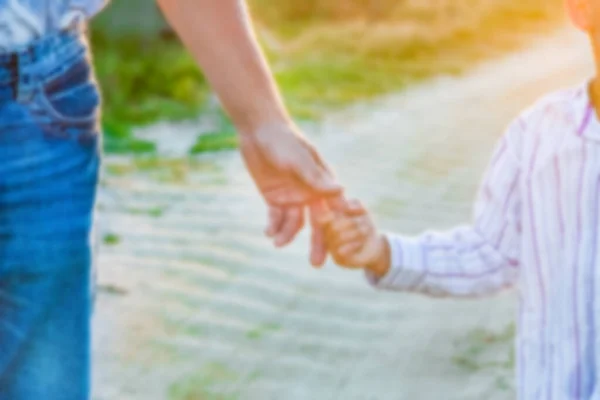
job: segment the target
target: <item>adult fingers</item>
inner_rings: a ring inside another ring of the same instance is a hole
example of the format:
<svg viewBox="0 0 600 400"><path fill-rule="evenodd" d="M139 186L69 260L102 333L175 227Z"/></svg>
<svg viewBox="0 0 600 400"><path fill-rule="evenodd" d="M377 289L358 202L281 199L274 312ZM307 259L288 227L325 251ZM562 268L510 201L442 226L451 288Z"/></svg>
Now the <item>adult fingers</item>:
<svg viewBox="0 0 600 400"><path fill-rule="evenodd" d="M283 221L280 228L275 237L275 245L278 247L282 247L290 243L296 236L304 226L304 209L301 207L289 207L284 209L284 214Z"/></svg>
<svg viewBox="0 0 600 400"><path fill-rule="evenodd" d="M268 225L264 233L269 237L273 237L280 231L284 216L284 212L283 208L275 206L269 206L268 221Z"/></svg>
<svg viewBox="0 0 600 400"><path fill-rule="evenodd" d="M325 264L327 257L327 248L325 240L324 226L329 223L333 217L327 205L324 201L315 201L309 208L311 227L312 228L311 235L311 240L310 261L313 266L320 267Z"/></svg>
<svg viewBox="0 0 600 400"><path fill-rule="evenodd" d="M296 159L295 163L291 166L296 176L307 186L317 194L323 196L335 196L342 192L343 188L337 181L329 169L323 165L319 158L314 156L310 149L303 148L302 152Z"/></svg>
<svg viewBox="0 0 600 400"><path fill-rule="evenodd" d="M339 196L334 196L327 199L327 204L330 209L334 211L336 211L343 214L348 207L348 202L346 198L342 195L337 195Z"/></svg>
<svg viewBox="0 0 600 400"><path fill-rule="evenodd" d="M315 267L321 267L326 263L328 253L327 248L325 241L324 232L322 227L317 225L312 225L311 239L310 262Z"/></svg>
<svg viewBox="0 0 600 400"><path fill-rule="evenodd" d="M334 214L328 204L325 200L317 200L310 203L309 206L310 220L312 225L324 226L328 224L334 220Z"/></svg>
<svg viewBox="0 0 600 400"><path fill-rule="evenodd" d="M363 215L368 213L367 209L362 202L356 199L346 199L343 195L332 197L327 199L328 204L332 210L334 210L343 213L347 216L358 216Z"/></svg>
<svg viewBox="0 0 600 400"><path fill-rule="evenodd" d="M346 215L351 216L359 216L366 215L368 212L366 208L362 202L356 199L351 199L353 200L346 201L346 206L345 211Z"/></svg>
<svg viewBox="0 0 600 400"><path fill-rule="evenodd" d="M314 195L310 189L299 182L298 184L292 185L287 184L277 189L273 189L263 190L265 196L269 204L279 207L298 206L306 204ZM295 180L295 178L290 175L289 180Z"/></svg>

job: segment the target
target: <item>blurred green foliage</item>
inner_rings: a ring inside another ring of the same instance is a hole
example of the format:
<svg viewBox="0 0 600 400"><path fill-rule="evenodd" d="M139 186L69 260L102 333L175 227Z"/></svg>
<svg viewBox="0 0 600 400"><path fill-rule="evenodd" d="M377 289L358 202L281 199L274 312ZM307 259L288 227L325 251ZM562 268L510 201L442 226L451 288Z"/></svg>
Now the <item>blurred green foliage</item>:
<svg viewBox="0 0 600 400"><path fill-rule="evenodd" d="M562 18L562 0L423 0L415 1L373 0L250 0L249 4L263 45L290 110L297 119L317 119L332 108L400 89L411 83L439 74L458 74L480 60L490 58L519 46L533 34L540 34L553 28ZM152 152L154 144L132 138L131 127L161 120L180 120L194 117L203 112L215 112L204 105L211 91L195 62L168 29L154 2L142 0L116 1L92 23L92 36L97 72L104 96L105 149L111 152ZM199 140L191 152L211 151L236 146L231 124Z"/></svg>
<svg viewBox="0 0 600 400"><path fill-rule="evenodd" d="M234 149L238 147L239 142L238 137L235 131L232 130L227 132L218 132L200 135L190 151L191 154L196 154L200 153Z"/></svg>
<svg viewBox="0 0 600 400"><path fill-rule="evenodd" d="M110 120L125 121L135 124L142 124L154 121L159 118L179 119L197 115L199 106L205 101L207 94L207 85L197 66L188 53L183 50L178 43L162 39L148 40L134 36L121 37L117 40L110 40L101 31L93 33L93 43L96 54L95 65L103 90L105 114Z"/></svg>
<svg viewBox="0 0 600 400"><path fill-rule="evenodd" d="M169 32L154 3L140 0L130 0L126 2L113 2L109 8L93 21L91 32L91 40L94 51L94 63L103 94L103 122L105 134L105 151L125 153L127 152L144 153L155 151L155 147L152 143L134 138L131 132L132 127L146 124L161 120L180 120L195 117L200 113L209 92L203 76L193 59Z"/></svg>

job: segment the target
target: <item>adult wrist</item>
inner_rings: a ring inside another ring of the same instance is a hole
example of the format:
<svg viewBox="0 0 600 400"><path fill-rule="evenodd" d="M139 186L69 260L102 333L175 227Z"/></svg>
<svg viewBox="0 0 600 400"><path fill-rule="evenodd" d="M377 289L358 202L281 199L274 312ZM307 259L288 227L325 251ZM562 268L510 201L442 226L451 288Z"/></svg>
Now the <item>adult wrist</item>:
<svg viewBox="0 0 600 400"><path fill-rule="evenodd" d="M249 138L259 136L262 132L275 131L281 132L286 128L293 126L293 121L285 111L285 110L280 109L278 110L271 110L260 112L256 111L250 115L248 114L240 118L232 118L233 122L241 136Z"/></svg>

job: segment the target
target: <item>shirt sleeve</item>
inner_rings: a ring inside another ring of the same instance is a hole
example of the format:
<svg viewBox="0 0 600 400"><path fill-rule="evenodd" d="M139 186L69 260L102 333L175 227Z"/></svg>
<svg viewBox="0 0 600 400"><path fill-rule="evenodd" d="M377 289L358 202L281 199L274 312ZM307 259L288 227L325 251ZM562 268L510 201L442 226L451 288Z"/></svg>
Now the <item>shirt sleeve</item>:
<svg viewBox="0 0 600 400"><path fill-rule="evenodd" d="M520 251L520 168L518 158L512 148L510 135L521 128L517 121L509 129L496 148L491 161L488 166L478 193L474 209L473 223L469 226L461 226L446 232L429 231L417 237L411 237L395 234L386 234L391 250L391 269L386 275L378 280L367 272L367 278L376 288L416 292L438 297L476 297L491 294L513 285L518 278Z"/></svg>

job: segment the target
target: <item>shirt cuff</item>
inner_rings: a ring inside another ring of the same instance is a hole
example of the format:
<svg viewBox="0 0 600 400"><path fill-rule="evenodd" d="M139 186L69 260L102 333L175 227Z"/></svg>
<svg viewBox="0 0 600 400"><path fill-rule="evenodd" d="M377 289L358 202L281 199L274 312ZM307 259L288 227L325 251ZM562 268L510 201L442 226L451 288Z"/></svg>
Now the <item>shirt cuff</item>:
<svg viewBox="0 0 600 400"><path fill-rule="evenodd" d="M417 239L390 233L384 235L388 242L390 250L390 260L391 264L387 274L378 279L370 270L365 272L367 281L373 286L378 289L397 290L411 290L418 286L425 274L424 246L416 240Z"/></svg>

